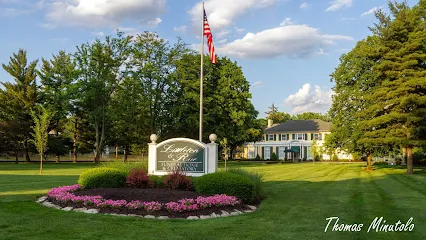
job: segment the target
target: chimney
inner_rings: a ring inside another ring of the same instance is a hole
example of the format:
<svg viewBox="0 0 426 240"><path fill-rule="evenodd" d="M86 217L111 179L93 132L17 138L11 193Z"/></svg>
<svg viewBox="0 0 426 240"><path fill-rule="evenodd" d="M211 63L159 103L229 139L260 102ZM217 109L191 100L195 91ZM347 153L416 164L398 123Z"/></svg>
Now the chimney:
<svg viewBox="0 0 426 240"><path fill-rule="evenodd" d="M268 127L267 125L268 128L272 127L273 123L273 120L272 119L268 119Z"/></svg>

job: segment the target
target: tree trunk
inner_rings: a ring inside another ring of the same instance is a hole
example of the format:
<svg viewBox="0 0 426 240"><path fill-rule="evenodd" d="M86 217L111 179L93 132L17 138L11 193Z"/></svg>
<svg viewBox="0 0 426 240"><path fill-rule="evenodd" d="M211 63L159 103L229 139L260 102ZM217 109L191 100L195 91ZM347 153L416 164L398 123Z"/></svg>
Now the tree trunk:
<svg viewBox="0 0 426 240"><path fill-rule="evenodd" d="M43 154L40 154L40 174L42 174L42 166L43 158Z"/></svg>
<svg viewBox="0 0 426 240"><path fill-rule="evenodd" d="M230 158L233 159L233 152L234 150L232 146L230 149Z"/></svg>
<svg viewBox="0 0 426 240"><path fill-rule="evenodd" d="M74 123L74 127L73 140L73 163L76 163L77 161L77 139L78 119L76 119Z"/></svg>
<svg viewBox="0 0 426 240"><path fill-rule="evenodd" d="M115 157L117 161L118 159L118 144L116 144L115 147L115 154L116 156Z"/></svg>
<svg viewBox="0 0 426 240"><path fill-rule="evenodd" d="M124 152L124 160L122 161L127 162L128 156L128 148L126 145Z"/></svg>
<svg viewBox="0 0 426 240"><path fill-rule="evenodd" d="M60 158L59 153L55 153L56 159L56 163L59 163L60 162Z"/></svg>
<svg viewBox="0 0 426 240"><path fill-rule="evenodd" d="M407 165L406 162L407 164L406 158L407 152L407 148L404 146L402 149L402 161L401 165Z"/></svg>
<svg viewBox="0 0 426 240"><path fill-rule="evenodd" d="M29 151L28 147L29 149L28 144L28 140L29 139L25 138L24 144L25 158L27 162L30 162L31 160L29 156Z"/></svg>
<svg viewBox="0 0 426 240"><path fill-rule="evenodd" d="M98 124L95 123L95 134L96 140L95 145L96 143L95 150L95 154L94 163L98 164L100 161L100 143L99 128Z"/></svg>
<svg viewBox="0 0 426 240"><path fill-rule="evenodd" d="M410 146L406 148L407 154L407 175L412 175L413 173L413 160L412 147Z"/></svg>
<svg viewBox="0 0 426 240"><path fill-rule="evenodd" d="M15 155L15 163L18 164L18 152L16 152Z"/></svg>
<svg viewBox="0 0 426 240"><path fill-rule="evenodd" d="M367 169L365 170L370 171L373 169L371 167L372 155L369 151L367 154Z"/></svg>

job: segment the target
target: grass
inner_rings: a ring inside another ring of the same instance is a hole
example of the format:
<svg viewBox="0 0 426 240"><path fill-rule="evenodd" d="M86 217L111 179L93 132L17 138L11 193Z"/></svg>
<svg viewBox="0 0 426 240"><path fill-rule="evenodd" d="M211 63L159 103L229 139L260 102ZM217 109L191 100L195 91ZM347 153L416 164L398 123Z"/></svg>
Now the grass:
<svg viewBox="0 0 426 240"><path fill-rule="evenodd" d="M264 186L267 197L256 212L233 217L212 219L199 221L177 220L157 220L87 214L50 209L33 202L38 197L45 194L52 187L63 185L75 184L80 173L86 169L94 167L91 163L78 163L45 164L43 176L38 174L38 164L23 164L1 163L0 168L0 238L5 240L10 239L191 239L347 239L426 239L426 194L424 186L426 174L424 169L415 169L415 175L407 176L402 168L378 168L372 172L364 172L365 164L311 164L274 164L270 165L231 163L247 170L262 173L265 181ZM391 224L397 221L406 222L411 216L415 225L413 232L404 233L396 232L366 232L373 218L382 216ZM363 223L362 232L324 232L328 217L338 216L341 222L346 224Z"/></svg>

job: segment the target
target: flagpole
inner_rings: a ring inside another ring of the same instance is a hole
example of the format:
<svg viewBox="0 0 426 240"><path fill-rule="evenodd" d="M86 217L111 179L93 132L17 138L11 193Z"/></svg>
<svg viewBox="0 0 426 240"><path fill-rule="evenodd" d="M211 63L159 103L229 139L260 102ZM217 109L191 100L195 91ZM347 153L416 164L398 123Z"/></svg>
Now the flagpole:
<svg viewBox="0 0 426 240"><path fill-rule="evenodd" d="M199 134L199 141L202 142L202 131L203 107L203 68L204 48L204 0L202 3L202 31L201 40L202 38L201 47L201 62L200 81L200 107Z"/></svg>

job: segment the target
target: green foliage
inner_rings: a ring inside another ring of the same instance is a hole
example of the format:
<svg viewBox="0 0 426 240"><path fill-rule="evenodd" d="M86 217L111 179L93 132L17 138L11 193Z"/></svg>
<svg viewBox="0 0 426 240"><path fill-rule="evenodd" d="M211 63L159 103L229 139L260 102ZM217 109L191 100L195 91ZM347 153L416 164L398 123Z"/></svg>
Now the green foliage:
<svg viewBox="0 0 426 240"><path fill-rule="evenodd" d="M178 171L174 171L170 173L164 178L162 186L168 189L173 190L180 190L189 191L193 189L193 185L190 178L184 174Z"/></svg>
<svg viewBox="0 0 426 240"><path fill-rule="evenodd" d="M245 203L249 203L253 201L255 196L255 185L250 177L234 173L228 172L217 172L213 173L207 174L197 178L195 186L197 192L202 193L213 195L216 194L226 194L231 196L235 196L241 200Z"/></svg>
<svg viewBox="0 0 426 240"><path fill-rule="evenodd" d="M126 174L127 175L129 174L132 169L139 169L145 171L145 173L148 168L147 166L147 162L128 162L116 161L113 161L109 162L104 162L100 164L101 167L112 168L117 169Z"/></svg>
<svg viewBox="0 0 426 240"><path fill-rule="evenodd" d="M308 120L319 119L328 122L331 120L328 114L324 114L311 112L305 112L297 115L293 115L291 118L291 120Z"/></svg>
<svg viewBox="0 0 426 240"><path fill-rule="evenodd" d="M80 176L77 183L84 187L89 189L94 188L116 188L125 187L127 174L119 169L103 167L94 168L89 170L84 171Z"/></svg>
<svg viewBox="0 0 426 240"><path fill-rule="evenodd" d="M240 168L234 167L231 168L226 171L228 172L245 176L246 176L251 179L254 185L254 192L253 201L256 202L262 200L265 196L263 186L263 181L264 179L262 174L258 172L250 172Z"/></svg>
<svg viewBox="0 0 426 240"><path fill-rule="evenodd" d="M258 153L255 158L256 161L260 161L261 159Z"/></svg>
<svg viewBox="0 0 426 240"><path fill-rule="evenodd" d="M272 161L278 161L279 159L276 153L272 152L270 159Z"/></svg>
<svg viewBox="0 0 426 240"><path fill-rule="evenodd" d="M36 147L37 150L41 157L42 156L43 156L47 149L48 137L48 128L50 124L50 122L53 117L55 113L47 109L42 106L39 107L39 112L37 113L33 111L31 111L31 115L33 119L35 125L32 127L33 131L31 134L33 137L32 141Z"/></svg>
<svg viewBox="0 0 426 240"><path fill-rule="evenodd" d="M337 155L335 154L333 154L332 157L332 161L339 161L339 159Z"/></svg>
<svg viewBox="0 0 426 240"><path fill-rule="evenodd" d="M10 74L14 81L2 82L4 89L0 89L0 130L4 135L3 143L11 149L15 154L17 156L20 150L24 148L26 161L30 161L29 152L29 141L31 136L33 121L30 113L37 103L36 68L38 61L28 62L27 58L27 54L25 50L20 49L17 54L15 52L7 65L2 64L3 69Z"/></svg>
<svg viewBox="0 0 426 240"><path fill-rule="evenodd" d="M163 187L163 183L165 179L168 176L166 175L161 176L153 175L149 175L150 182L151 181L156 185L154 186L158 188Z"/></svg>

